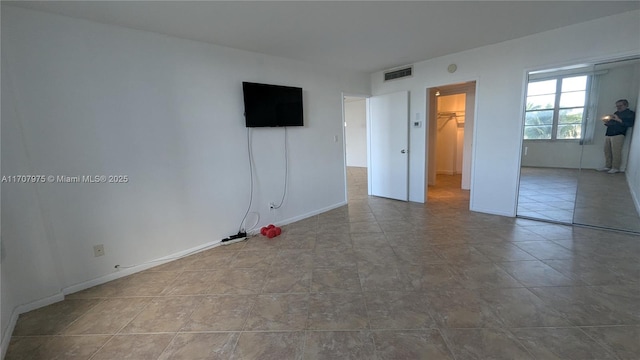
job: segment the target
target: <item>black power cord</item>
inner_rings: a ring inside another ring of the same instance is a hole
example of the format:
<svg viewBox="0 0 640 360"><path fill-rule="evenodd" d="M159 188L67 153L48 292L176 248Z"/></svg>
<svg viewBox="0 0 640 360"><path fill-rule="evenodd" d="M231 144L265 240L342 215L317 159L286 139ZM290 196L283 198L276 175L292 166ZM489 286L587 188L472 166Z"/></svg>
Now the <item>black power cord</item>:
<svg viewBox="0 0 640 360"><path fill-rule="evenodd" d="M226 242L247 237L246 229L243 229L243 225L250 211L252 205L254 188L253 173L253 165L251 128L247 128L247 145L250 174L250 198L248 207L242 220L239 226L238 233L221 240L223 243ZM277 209L281 208L287 193L288 187L288 134L287 127L284 127L284 148L285 168L284 191L280 203L277 205L274 204L272 208Z"/></svg>
<svg viewBox="0 0 640 360"><path fill-rule="evenodd" d="M247 146L249 163L250 175L250 197L249 204L246 211L244 216L239 226L238 233L222 240L223 243L233 240L247 237L246 229L243 229L243 225L250 211L252 204L254 188L253 175L253 161L252 157L251 134L251 128L247 127Z"/></svg>

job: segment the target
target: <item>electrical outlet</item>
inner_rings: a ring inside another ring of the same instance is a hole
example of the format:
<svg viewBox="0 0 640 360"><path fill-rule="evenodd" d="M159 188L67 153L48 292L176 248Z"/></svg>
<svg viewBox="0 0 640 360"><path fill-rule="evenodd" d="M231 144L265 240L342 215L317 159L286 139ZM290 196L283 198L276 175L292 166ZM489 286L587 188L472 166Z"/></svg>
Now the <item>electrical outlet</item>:
<svg viewBox="0 0 640 360"><path fill-rule="evenodd" d="M98 257L103 256L105 255L104 246L103 244L98 244L100 245L95 245L93 249L94 249L94 257Z"/></svg>

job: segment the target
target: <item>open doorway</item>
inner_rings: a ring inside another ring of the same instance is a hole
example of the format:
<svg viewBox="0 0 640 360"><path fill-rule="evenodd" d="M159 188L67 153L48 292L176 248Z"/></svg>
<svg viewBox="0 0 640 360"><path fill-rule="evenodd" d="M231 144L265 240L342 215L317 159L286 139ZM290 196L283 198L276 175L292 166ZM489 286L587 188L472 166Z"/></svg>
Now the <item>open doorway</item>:
<svg viewBox="0 0 640 360"><path fill-rule="evenodd" d="M470 190L472 136L473 132L475 101L475 81L470 82L429 88L427 92L429 108L428 155L428 173L426 191L428 200L434 196L441 197L460 192Z"/></svg>
<svg viewBox="0 0 640 360"><path fill-rule="evenodd" d="M366 97L362 96L343 96L345 152L346 175L347 187L347 201L366 198L368 195L368 178L367 155L367 130L366 107Z"/></svg>

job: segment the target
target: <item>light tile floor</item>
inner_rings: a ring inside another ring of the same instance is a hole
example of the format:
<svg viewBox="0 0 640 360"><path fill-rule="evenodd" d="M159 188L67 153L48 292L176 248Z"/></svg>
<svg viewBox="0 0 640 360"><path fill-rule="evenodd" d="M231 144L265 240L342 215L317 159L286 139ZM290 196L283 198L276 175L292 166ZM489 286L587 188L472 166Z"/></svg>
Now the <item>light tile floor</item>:
<svg viewBox="0 0 640 360"><path fill-rule="evenodd" d="M579 178L574 217L574 223L629 231L640 232L640 217L637 211L624 173L611 174L594 170L581 170Z"/></svg>
<svg viewBox="0 0 640 360"><path fill-rule="evenodd" d="M538 219L562 222L570 224L573 222L574 212L578 182L579 170L574 169L541 168L525 167L521 167L517 215Z"/></svg>
<svg viewBox="0 0 640 360"><path fill-rule="evenodd" d="M639 359L640 349L640 237L625 234L468 212L469 191L459 190L459 177L438 177L438 187L428 189L428 204L408 203L366 196L366 169L349 169L349 205L287 226L281 236L271 240L262 237L202 252L140 273L70 295L63 301L20 316L5 359L191 359L550 359Z"/></svg>
<svg viewBox="0 0 640 360"><path fill-rule="evenodd" d="M590 169L566 169L522 167L521 174L517 213L520 216L537 219L606 228L640 233L640 217L637 211L624 173L611 174Z"/></svg>

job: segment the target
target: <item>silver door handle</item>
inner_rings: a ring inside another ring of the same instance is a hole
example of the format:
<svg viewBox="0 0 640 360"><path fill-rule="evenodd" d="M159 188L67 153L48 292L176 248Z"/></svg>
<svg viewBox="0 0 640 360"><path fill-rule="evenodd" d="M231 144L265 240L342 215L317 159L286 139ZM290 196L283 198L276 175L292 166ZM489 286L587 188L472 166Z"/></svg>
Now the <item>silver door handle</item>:
<svg viewBox="0 0 640 360"><path fill-rule="evenodd" d="M400 152L403 154L407 153L406 152L405 148L404 150L403 148Z"/></svg>

